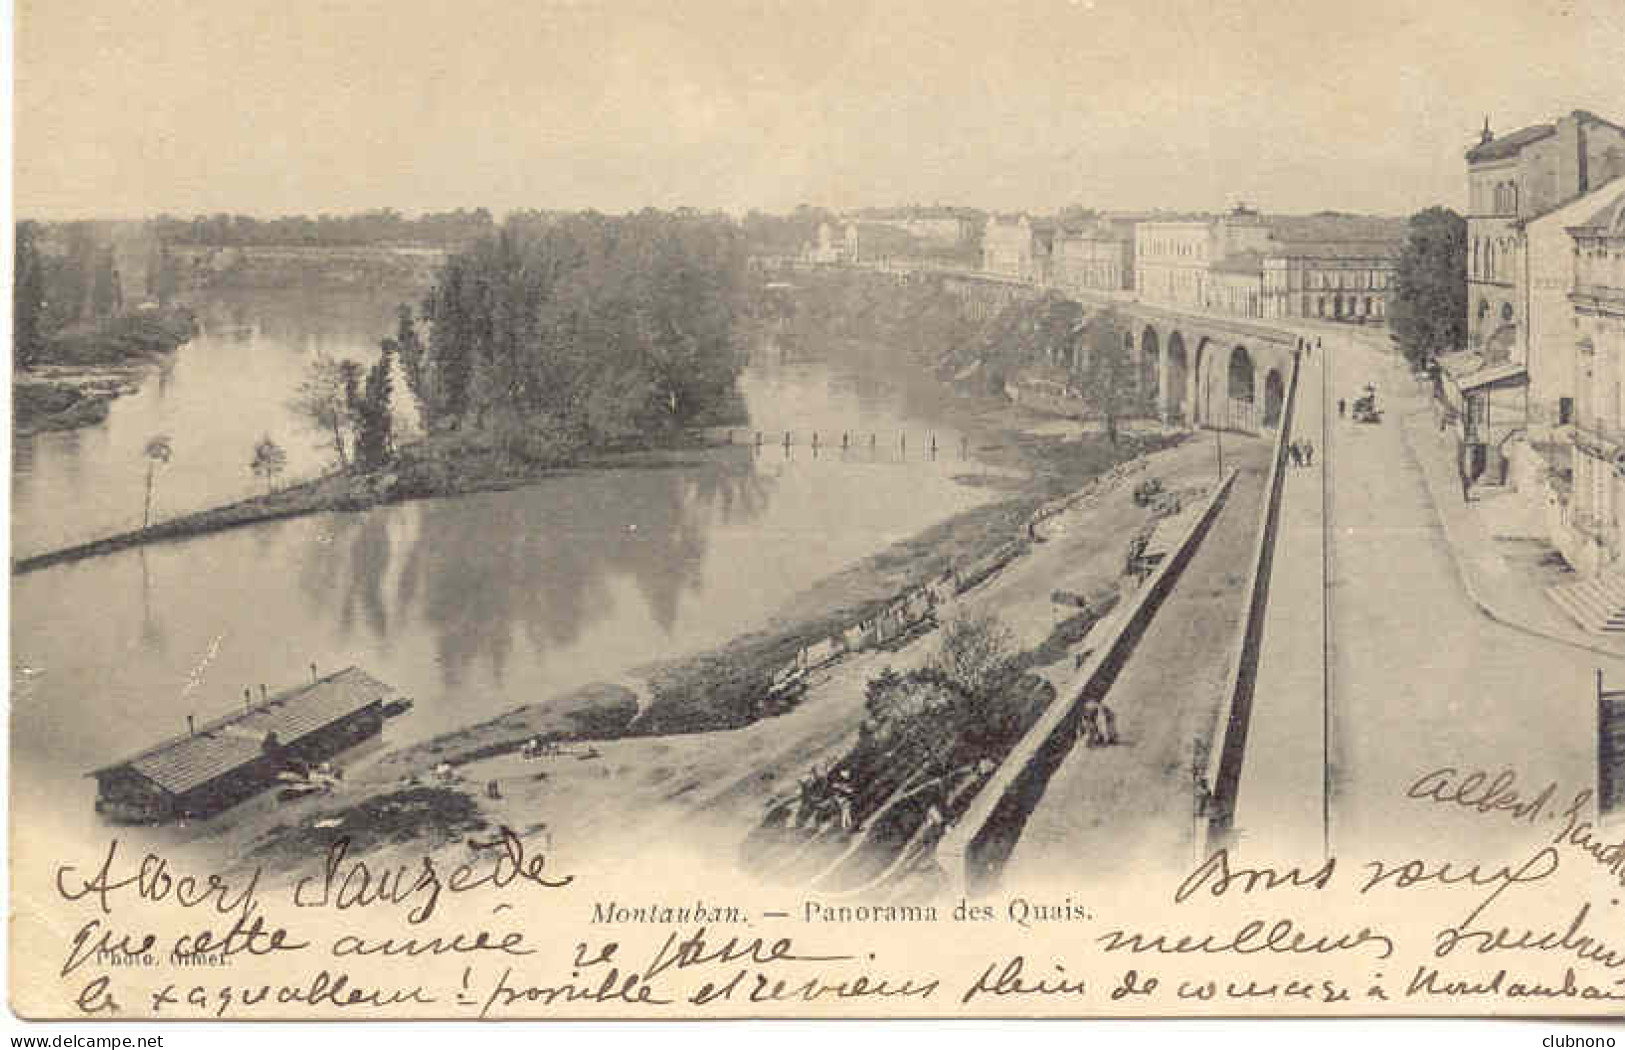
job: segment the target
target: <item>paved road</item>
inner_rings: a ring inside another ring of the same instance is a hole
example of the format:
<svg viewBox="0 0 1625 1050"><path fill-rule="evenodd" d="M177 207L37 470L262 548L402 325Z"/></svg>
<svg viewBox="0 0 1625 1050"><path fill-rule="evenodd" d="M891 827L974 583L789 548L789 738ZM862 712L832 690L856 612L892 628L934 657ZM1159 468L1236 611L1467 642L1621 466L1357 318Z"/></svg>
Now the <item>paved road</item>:
<svg viewBox="0 0 1625 1050"><path fill-rule="evenodd" d="M1367 382L1375 382L1387 414L1379 426L1332 420L1329 477L1331 522L1330 837L1333 851L1407 850L1433 856L1481 856L1497 835L1509 851L1527 840L1527 831L1453 807L1408 802L1403 795L1414 779L1435 768L1511 770L1528 790L1553 780L1565 796L1590 785L1595 773L1593 675L1600 664L1612 680L1625 682L1625 665L1495 623L1469 599L1442 531L1436 508L1401 434L1400 416L1428 410L1416 388L1391 359L1352 335L1325 337L1331 401L1354 398Z"/></svg>

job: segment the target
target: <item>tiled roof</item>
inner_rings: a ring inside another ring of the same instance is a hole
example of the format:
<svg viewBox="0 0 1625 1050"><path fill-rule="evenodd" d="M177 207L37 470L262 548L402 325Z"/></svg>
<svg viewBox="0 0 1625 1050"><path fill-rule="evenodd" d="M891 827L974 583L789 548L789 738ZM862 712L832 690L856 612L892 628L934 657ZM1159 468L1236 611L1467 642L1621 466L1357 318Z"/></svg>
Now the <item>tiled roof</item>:
<svg viewBox="0 0 1625 1050"><path fill-rule="evenodd" d="M263 742L273 731L281 745L289 745L345 717L392 696L395 690L353 666L308 685L278 693L241 711L198 727L197 732L171 738L138 754L94 771L100 774L126 765L173 794L180 794L215 779L261 756Z"/></svg>
<svg viewBox="0 0 1625 1050"><path fill-rule="evenodd" d="M1272 238L1281 242L1331 244L1353 242L1382 242L1403 244L1407 237L1407 220L1399 217L1322 212L1308 215L1274 215L1267 219Z"/></svg>
<svg viewBox="0 0 1625 1050"><path fill-rule="evenodd" d="M1506 158L1514 155L1527 145L1545 138L1555 133L1555 124L1539 124L1527 127L1480 144L1467 151L1466 158L1469 163L1473 163Z"/></svg>
<svg viewBox="0 0 1625 1050"><path fill-rule="evenodd" d="M1379 259L1396 260L1403 252L1403 244L1398 242L1386 242L1366 241L1322 243L1318 242L1289 242L1273 245L1268 254L1274 257L1324 259Z"/></svg>

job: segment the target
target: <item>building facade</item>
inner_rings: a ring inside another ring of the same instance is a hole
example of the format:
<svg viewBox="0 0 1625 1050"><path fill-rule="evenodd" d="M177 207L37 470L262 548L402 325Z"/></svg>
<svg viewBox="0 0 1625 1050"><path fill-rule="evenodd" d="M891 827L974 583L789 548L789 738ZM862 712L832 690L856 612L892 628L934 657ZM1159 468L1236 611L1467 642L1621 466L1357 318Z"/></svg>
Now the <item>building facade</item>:
<svg viewBox="0 0 1625 1050"><path fill-rule="evenodd" d="M1401 244L1397 241L1282 245L1263 258L1263 316L1271 318L1304 318L1361 323L1381 323L1386 320Z"/></svg>
<svg viewBox="0 0 1625 1050"><path fill-rule="evenodd" d="M1381 323L1386 317L1397 261L1405 240L1404 224L1398 220L1327 213L1311 216L1265 218L1253 209L1238 206L1222 218L1173 222L1151 221L1137 225L1135 251L1136 287L1144 300L1171 306L1259 318L1314 318L1352 323Z"/></svg>
<svg viewBox="0 0 1625 1050"><path fill-rule="evenodd" d="M1625 512L1625 197L1624 193L1568 231L1574 250L1574 279L1569 296L1575 316L1576 367L1572 459L1572 493L1565 556L1577 570L1587 574L1619 569L1625 538L1621 515Z"/></svg>
<svg viewBox="0 0 1625 1050"><path fill-rule="evenodd" d="M1259 318L1264 316L1263 255L1256 251L1244 251L1218 260L1211 267L1207 283L1207 297L1203 308L1208 310L1240 317Z"/></svg>
<svg viewBox="0 0 1625 1050"><path fill-rule="evenodd" d="M1138 223L1135 228L1134 251L1134 286L1141 299L1149 302L1200 310L1207 301L1209 266L1217 250L1212 222L1207 221L1153 221Z"/></svg>
<svg viewBox="0 0 1625 1050"><path fill-rule="evenodd" d="M1532 125L1497 138L1486 125L1478 144L1466 153L1469 195L1467 281L1469 304L1469 350L1482 356L1486 364L1521 370L1515 380L1527 385L1527 425L1562 425L1572 412L1577 364L1570 293L1573 283L1573 245L1566 228L1597 210L1601 202L1592 196L1625 173L1625 128L1579 109L1549 124Z"/></svg>
<svg viewBox="0 0 1625 1050"><path fill-rule="evenodd" d="M1051 267L1055 228L1054 224L1022 214L1010 220L990 215L983 232L982 247L983 256L982 269L986 273L1037 284L1050 284L1052 273Z"/></svg>
<svg viewBox="0 0 1625 1050"><path fill-rule="evenodd" d="M1057 288L1070 293L1123 291L1132 287L1134 271L1134 236L1131 228L1100 221L1077 228L1058 230L1053 241L1052 280Z"/></svg>

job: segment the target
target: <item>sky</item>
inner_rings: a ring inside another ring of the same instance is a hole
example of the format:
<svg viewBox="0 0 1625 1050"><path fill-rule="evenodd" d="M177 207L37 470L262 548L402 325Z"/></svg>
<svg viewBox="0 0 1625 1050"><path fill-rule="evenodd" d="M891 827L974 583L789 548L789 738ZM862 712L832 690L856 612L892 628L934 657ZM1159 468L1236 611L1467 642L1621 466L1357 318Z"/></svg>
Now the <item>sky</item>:
<svg viewBox="0 0 1625 1050"><path fill-rule="evenodd" d="M916 203L1046 211L1073 203L1108 209L1217 209L1242 201L1276 213L1330 209L1401 214L1465 198L1464 152L1487 116L1500 133L1582 107L1625 124L1625 3L1620 0L1153 0L622 2L563 0L17 0L14 189L17 215L42 219L234 212L265 216L394 207L407 213L461 207L627 210L644 206L783 211L805 202L835 208Z"/></svg>

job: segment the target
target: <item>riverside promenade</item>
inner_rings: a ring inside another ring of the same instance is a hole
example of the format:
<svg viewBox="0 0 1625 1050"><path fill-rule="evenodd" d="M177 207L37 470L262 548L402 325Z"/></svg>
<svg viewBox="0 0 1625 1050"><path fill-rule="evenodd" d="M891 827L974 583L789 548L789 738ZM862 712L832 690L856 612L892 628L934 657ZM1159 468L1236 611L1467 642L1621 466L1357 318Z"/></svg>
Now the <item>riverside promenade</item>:
<svg viewBox="0 0 1625 1050"><path fill-rule="evenodd" d="M1225 442L1225 466L1239 471L1228 498L1109 690L1105 701L1115 712L1120 738L1118 746L1091 748L1080 742L1062 760L1033 809L1003 870L1005 884L1022 886L1066 883L1123 884L1187 860L1194 840L1194 801L1191 771L1193 739L1211 725L1225 688L1229 648L1245 614L1245 582L1267 477L1269 444L1258 438L1238 438ZM1195 439L1206 452L1214 449L1213 434L1201 434Z"/></svg>
<svg viewBox="0 0 1625 1050"><path fill-rule="evenodd" d="M1249 863L1299 862L1322 854L1327 796L1324 772L1328 746L1325 703L1327 630L1325 573L1326 539L1323 516L1328 468L1326 353L1335 351L1323 337L1323 346L1300 359L1299 385L1290 440L1313 443L1313 462L1299 467L1287 458L1268 602L1247 742L1229 846Z"/></svg>

